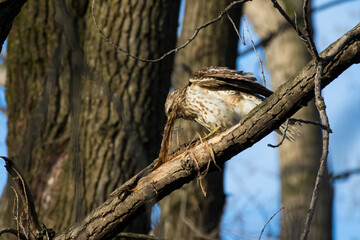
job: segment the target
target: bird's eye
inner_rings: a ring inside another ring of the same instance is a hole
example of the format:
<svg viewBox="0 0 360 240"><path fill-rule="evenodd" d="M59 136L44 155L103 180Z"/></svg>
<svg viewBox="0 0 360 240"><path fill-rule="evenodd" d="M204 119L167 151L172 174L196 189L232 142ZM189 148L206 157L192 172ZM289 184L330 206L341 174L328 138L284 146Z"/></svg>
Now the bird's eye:
<svg viewBox="0 0 360 240"><path fill-rule="evenodd" d="M172 114L171 113L173 109L171 106L168 111L168 114Z"/></svg>

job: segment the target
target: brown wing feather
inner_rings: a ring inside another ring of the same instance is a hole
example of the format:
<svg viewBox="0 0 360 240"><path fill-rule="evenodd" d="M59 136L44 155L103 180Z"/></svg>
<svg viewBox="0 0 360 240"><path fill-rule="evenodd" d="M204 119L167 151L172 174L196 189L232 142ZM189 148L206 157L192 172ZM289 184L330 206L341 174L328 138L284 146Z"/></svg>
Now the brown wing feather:
<svg viewBox="0 0 360 240"><path fill-rule="evenodd" d="M211 67L203 69L196 72L189 78L190 84L196 84L202 87L208 88L214 90L231 90L244 91L249 93L258 95L262 95L266 97L270 96L273 92L262 85L256 82L256 78L251 75L253 74L240 71L232 70L227 68L221 67Z"/></svg>

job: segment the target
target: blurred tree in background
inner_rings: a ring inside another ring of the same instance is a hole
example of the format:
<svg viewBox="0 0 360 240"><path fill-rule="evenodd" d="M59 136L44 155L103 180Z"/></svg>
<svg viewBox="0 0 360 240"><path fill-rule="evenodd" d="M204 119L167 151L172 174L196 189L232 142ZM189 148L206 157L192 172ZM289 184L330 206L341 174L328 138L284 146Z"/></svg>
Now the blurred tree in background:
<svg viewBox="0 0 360 240"><path fill-rule="evenodd" d="M281 222L281 239L298 239L303 231L304 224L315 180L319 167L322 148L322 137L321 130L318 126L304 124L300 127L301 135L297 137L295 142L284 141L280 148L281 194L282 205L284 209ZM271 82L274 90L287 81L310 61L311 57L306 48L303 42L296 33L274 7L270 1L264 0L260 0L245 4L245 13L251 21L256 31L262 40L267 39L266 45L264 49L266 64L271 76ZM333 194L327 173L321 189L320 197L310 233L309 239L332 239L332 202ZM302 19L303 1L291 0L279 1L286 11L291 16L299 16L297 21L299 25L298 27L302 29ZM293 117L317 122L321 122L313 101L310 101L307 106L302 109Z"/></svg>
<svg viewBox="0 0 360 240"><path fill-rule="evenodd" d="M160 145L162 129L165 122L163 111L164 100L169 90L173 56L154 64L137 61L116 50L102 39L93 23L90 1L67 1L58 0L42 2L27 1L14 23L9 39L7 59L8 73L6 98L8 105L9 120L7 141L9 154L23 171L32 191L37 209L43 222L57 231L69 226L104 201L112 191L156 158ZM105 34L121 47L143 58L156 58L175 47L179 7L179 1L170 2L161 0L139 1L101 1L95 6L94 15ZM1 200L1 226L15 225L12 215L13 194L8 184ZM147 209L144 215L136 219L129 231L148 232L150 228L150 209Z"/></svg>

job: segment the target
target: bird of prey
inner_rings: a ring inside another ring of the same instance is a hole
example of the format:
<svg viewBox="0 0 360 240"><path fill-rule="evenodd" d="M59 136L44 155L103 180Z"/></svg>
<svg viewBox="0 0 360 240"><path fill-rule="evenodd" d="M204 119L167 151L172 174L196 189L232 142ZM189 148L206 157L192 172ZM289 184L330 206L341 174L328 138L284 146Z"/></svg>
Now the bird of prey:
<svg viewBox="0 0 360 240"><path fill-rule="evenodd" d="M165 103L165 112L169 119L165 127L164 134L159 155L159 160L155 166L157 168L167 161L171 138L175 120L181 118L198 122L212 133L219 128L227 128L236 124L255 107L262 102L265 98L270 96L273 92L256 82L256 78L250 73L228 69L223 67L209 67L196 72L190 77L188 85L181 89L175 90L169 93ZM294 141L294 136L299 134L295 124L291 123L286 126L285 124L281 125L276 131L280 134L284 134L287 139Z"/></svg>
<svg viewBox="0 0 360 240"><path fill-rule="evenodd" d="M176 118L181 118L196 121L210 131L220 128L227 128L239 123L240 120L255 107L262 102L265 98L270 96L273 92L260 84L256 82L256 78L252 76L252 73L248 73L241 71L232 70L224 67L209 67L196 72L190 77L188 85L181 89L175 90L169 93L165 103L165 112L168 117L172 115ZM286 133L286 138L293 141L295 136L298 132L294 125L289 124ZM276 130L279 134L283 134L285 129L285 123L280 128Z"/></svg>

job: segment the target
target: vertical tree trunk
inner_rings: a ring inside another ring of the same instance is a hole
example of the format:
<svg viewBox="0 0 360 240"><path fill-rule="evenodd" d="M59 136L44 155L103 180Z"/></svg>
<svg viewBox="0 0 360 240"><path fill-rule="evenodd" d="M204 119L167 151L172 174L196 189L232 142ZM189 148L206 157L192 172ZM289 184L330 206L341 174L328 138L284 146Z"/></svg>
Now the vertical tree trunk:
<svg viewBox="0 0 360 240"><path fill-rule="evenodd" d="M67 1L68 5L64 12L59 9L63 0L42 2L27 2L15 22L9 38L9 43L7 64L9 68L7 97L9 117L8 126L9 130L8 139L9 154L22 169L25 177L29 182L41 220L48 226L58 231L74 223L79 206L84 209L80 216L88 212L105 200L109 193L156 157L160 144L162 128L164 124L163 104L169 89L173 56L154 64L137 61L118 51L103 39L94 25L89 1ZM179 5L179 1L152 0L144 1L97 1L94 7L94 15L104 34L122 48L142 58L157 58L175 46ZM1 226L9 226L12 218L13 193L9 190L2 196L1 211ZM135 223L130 231L147 232L149 228L149 210L143 217L135 219ZM81 191L82 196L78 199L74 190ZM72 27L76 30L74 35L68 34ZM74 179L84 185L77 188ZM74 200L81 201L79 205Z"/></svg>
<svg viewBox="0 0 360 240"><path fill-rule="evenodd" d="M305 219L309 205L321 154L321 129L315 126L309 125L304 125L300 128L301 134L294 142L285 141L280 148L280 163L282 194L282 204L285 209L283 212L281 223L281 239L299 239L304 227ZM270 1L260 0L245 5L245 12L252 22L256 31L263 40L272 33L277 33L271 39L265 47L266 64L271 74L273 89L277 89L280 85L286 81L307 63L311 59L303 43L292 28L283 28L287 24L282 17L272 5ZM326 175L321 191L309 237L309 239L332 239L332 188ZM289 15L293 16L295 11L298 18L298 25L301 21L303 1L289 0L280 2ZM307 120L321 121L312 101L309 105L298 112L295 117Z"/></svg>
<svg viewBox="0 0 360 240"><path fill-rule="evenodd" d="M205 198L203 194L198 182L193 182L161 201L161 214L160 225L157 230L162 231L165 238L170 239L202 239L205 235L211 237L218 237L220 221L222 214L225 197L223 191L223 171L209 174L201 180L207 195ZM236 60L236 52L238 40L236 33L232 25L225 17L221 22L215 24L201 31L195 40L190 45L175 56L175 60L174 81L173 85L175 89L185 86L192 72L204 67L213 66L226 66L231 68L235 68ZM185 6L185 11L182 30L179 42L181 44L186 41L193 33L196 28L208 21L218 16L219 14L231 1L225 0L217 1L198 0L194 1L186 1ZM180 145L198 137L197 132L203 135L206 130L199 125L193 122L182 120L178 120L175 125L174 140L173 145L176 146L178 137ZM229 14L236 24L239 24L241 12L241 8L237 8Z"/></svg>

